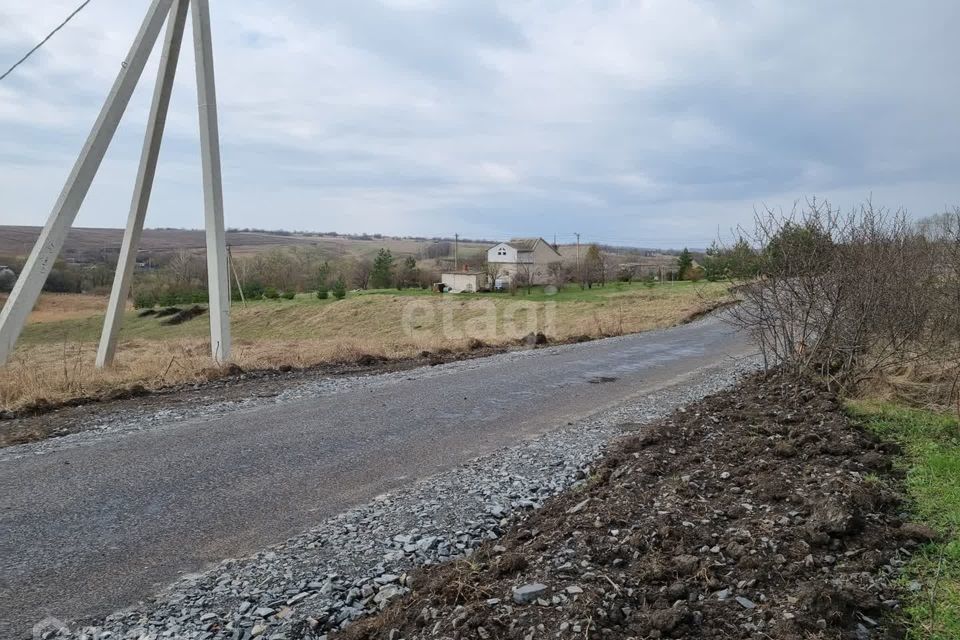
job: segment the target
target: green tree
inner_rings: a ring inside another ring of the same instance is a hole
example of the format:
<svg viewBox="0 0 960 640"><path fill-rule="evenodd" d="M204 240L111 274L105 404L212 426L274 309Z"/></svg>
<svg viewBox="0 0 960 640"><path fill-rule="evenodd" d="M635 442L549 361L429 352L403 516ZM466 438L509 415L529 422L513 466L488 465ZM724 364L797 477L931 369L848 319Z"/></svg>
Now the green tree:
<svg viewBox="0 0 960 640"><path fill-rule="evenodd" d="M677 258L678 274L678 280L684 280L688 278L693 267L693 257L690 251L685 247Z"/></svg>
<svg viewBox="0 0 960 640"><path fill-rule="evenodd" d="M727 253L727 267L729 276L738 279L746 279L755 278L759 272L759 261L757 252L746 239L740 238Z"/></svg>
<svg viewBox="0 0 960 640"><path fill-rule="evenodd" d="M598 244L591 244L587 250L583 265L583 275L584 283L590 289L593 284L602 280L604 269L603 259Z"/></svg>
<svg viewBox="0 0 960 640"><path fill-rule="evenodd" d="M15 284L17 278L12 271L6 270L0 270L0 292L10 292Z"/></svg>
<svg viewBox="0 0 960 640"><path fill-rule="evenodd" d="M710 281L718 281L728 276L728 252L720 248L715 240L706 251L703 265L705 278Z"/></svg>
<svg viewBox="0 0 960 640"><path fill-rule="evenodd" d="M397 277L397 288L401 289L417 285L419 281L420 271L417 265L416 259L412 256L408 256L402 261Z"/></svg>
<svg viewBox="0 0 960 640"><path fill-rule="evenodd" d="M831 235L818 220L809 220L801 224L786 222L783 226L769 241L763 252L763 264L758 270L768 274L776 273L791 277L818 272L828 264L835 248Z"/></svg>
<svg viewBox="0 0 960 640"><path fill-rule="evenodd" d="M329 286L329 280L331 272L331 268L329 262L325 260L324 262L317 266L315 278L315 285L318 291L321 290L327 291Z"/></svg>
<svg viewBox="0 0 960 640"><path fill-rule="evenodd" d="M346 295L346 284L341 274L336 280L333 285L332 292L333 296L338 300L342 300Z"/></svg>
<svg viewBox="0 0 960 640"><path fill-rule="evenodd" d="M760 267L758 253L745 238L740 237L732 247L721 248L715 241L706 252L703 264L704 276L709 280L714 281L725 279L745 280L754 278L758 275Z"/></svg>
<svg viewBox="0 0 960 640"><path fill-rule="evenodd" d="M393 275L392 271L394 259L389 249L381 248L378 253L374 261L370 279L371 287L376 289L381 288L387 288L391 286L393 281Z"/></svg>

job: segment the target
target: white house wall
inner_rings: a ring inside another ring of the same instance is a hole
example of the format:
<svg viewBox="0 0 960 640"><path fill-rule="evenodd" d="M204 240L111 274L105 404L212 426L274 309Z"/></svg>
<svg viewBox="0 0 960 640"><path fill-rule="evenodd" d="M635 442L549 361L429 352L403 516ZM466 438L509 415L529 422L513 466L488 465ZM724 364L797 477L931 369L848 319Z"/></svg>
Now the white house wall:
<svg viewBox="0 0 960 640"><path fill-rule="evenodd" d="M512 247L505 243L501 243L489 249L487 259L488 263L509 263L513 264L517 262L517 258L518 252Z"/></svg>

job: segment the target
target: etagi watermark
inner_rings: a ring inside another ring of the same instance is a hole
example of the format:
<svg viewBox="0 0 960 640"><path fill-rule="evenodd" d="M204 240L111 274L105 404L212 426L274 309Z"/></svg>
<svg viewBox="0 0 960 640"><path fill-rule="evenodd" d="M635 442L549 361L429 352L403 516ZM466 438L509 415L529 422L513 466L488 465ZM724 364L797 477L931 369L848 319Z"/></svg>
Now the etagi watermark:
<svg viewBox="0 0 960 640"><path fill-rule="evenodd" d="M447 340L476 339L493 342L522 339L534 334L556 335L557 306L555 301L499 300L476 298L458 298L445 295L443 299L412 298L403 308L402 327L406 336L413 338L426 338L439 336Z"/></svg>

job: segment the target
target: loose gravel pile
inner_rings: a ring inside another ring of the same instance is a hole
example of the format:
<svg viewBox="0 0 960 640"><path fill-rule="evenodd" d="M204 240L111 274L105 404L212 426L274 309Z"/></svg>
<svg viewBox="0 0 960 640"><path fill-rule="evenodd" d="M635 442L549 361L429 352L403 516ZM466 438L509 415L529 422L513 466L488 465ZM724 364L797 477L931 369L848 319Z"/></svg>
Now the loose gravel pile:
<svg viewBox="0 0 960 640"><path fill-rule="evenodd" d="M935 536L931 529L901 521L899 498L876 479L890 473L895 447L850 424L837 399L824 390L796 381L755 376L732 392L726 391L683 409L612 447L590 473L590 479L516 521L500 539L483 544L469 559L421 570L412 576L413 592L375 617L358 622L336 637L348 640L443 638L688 638L866 639L900 637L901 632L886 614L900 608L897 576L911 549ZM319 637L322 630L306 632L305 637Z"/></svg>
<svg viewBox="0 0 960 640"><path fill-rule="evenodd" d="M152 600L98 621L86 621L69 631L51 632L47 637L150 639L170 638L201 640L228 638L236 640L319 637L386 608L410 591L412 570L470 556L484 544L491 544L508 530L511 523L542 507L549 498L572 487L585 486L597 471L593 466L610 440L696 400L730 386L757 365L752 361L742 361L692 374L685 383L641 396L631 403L518 446L476 460L460 468L437 475L335 517L308 532L248 558L222 561L217 567L202 574L185 577Z"/></svg>

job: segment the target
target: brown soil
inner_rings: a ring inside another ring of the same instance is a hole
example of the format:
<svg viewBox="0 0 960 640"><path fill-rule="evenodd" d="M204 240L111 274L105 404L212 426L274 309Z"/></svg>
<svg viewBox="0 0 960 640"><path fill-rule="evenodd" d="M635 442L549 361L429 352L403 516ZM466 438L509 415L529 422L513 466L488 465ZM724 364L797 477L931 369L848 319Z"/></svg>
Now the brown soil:
<svg viewBox="0 0 960 640"><path fill-rule="evenodd" d="M500 540L489 542L466 560L422 569L414 578L414 590L376 616L356 623L337 637L353 640L380 638L769 638L890 638L903 636L888 614L899 605L895 574L904 554L923 540L918 527L903 524L898 518L899 497L870 475L890 474L894 447L849 424L836 397L809 385L757 376L734 391L711 397L652 426L643 428L611 449L588 481L517 521ZM516 604L514 588L540 583L547 588L532 603Z"/></svg>

